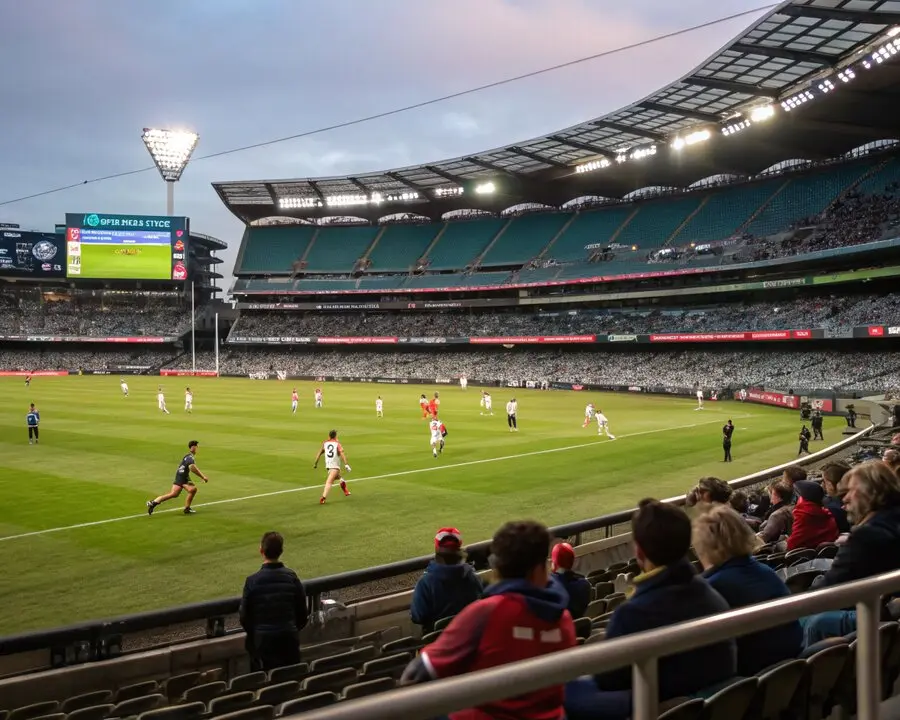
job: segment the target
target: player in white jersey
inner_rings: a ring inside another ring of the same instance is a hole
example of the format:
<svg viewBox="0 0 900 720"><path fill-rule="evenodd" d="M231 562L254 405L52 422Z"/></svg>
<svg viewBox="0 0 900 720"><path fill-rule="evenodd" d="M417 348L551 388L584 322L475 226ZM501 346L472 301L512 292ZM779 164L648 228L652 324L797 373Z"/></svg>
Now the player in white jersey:
<svg viewBox="0 0 900 720"><path fill-rule="evenodd" d="M486 413L493 415L492 406L492 399L489 393L485 391L482 391L482 396L481 401L482 411L480 414L484 415Z"/></svg>
<svg viewBox="0 0 900 720"><path fill-rule="evenodd" d="M192 413L193 394L190 388L186 386L185 393L185 412Z"/></svg>
<svg viewBox="0 0 900 720"><path fill-rule="evenodd" d="M741 389L739 395L740 400L741 402L745 402L747 398L747 390L745 389Z"/></svg>
<svg viewBox="0 0 900 720"><path fill-rule="evenodd" d="M588 403L585 409L585 415L583 425L583 427L588 427L594 417L595 409L592 403Z"/></svg>
<svg viewBox="0 0 900 720"><path fill-rule="evenodd" d="M315 398L315 408L323 408L323 394L321 389L317 388L316 387L314 396Z"/></svg>
<svg viewBox="0 0 900 720"><path fill-rule="evenodd" d="M299 400L299 396L296 388L292 389L291 402L291 410L292 414L296 414Z"/></svg>
<svg viewBox="0 0 900 720"><path fill-rule="evenodd" d="M161 386L158 386L158 409L166 414L170 414L166 407L165 399L163 391Z"/></svg>
<svg viewBox="0 0 900 720"><path fill-rule="evenodd" d="M383 417L383 401L381 397L382 396L378 396L375 403L376 417Z"/></svg>
<svg viewBox="0 0 900 720"><path fill-rule="evenodd" d="M595 412L595 417L598 424L598 436L604 434L611 440L616 440L615 436L609 431L609 425L608 420L601 410L597 409Z"/></svg>
<svg viewBox="0 0 900 720"><path fill-rule="evenodd" d="M698 406L694 410L704 410L704 394L702 389L698 388L696 391L696 397L698 402Z"/></svg>
<svg viewBox="0 0 900 720"><path fill-rule="evenodd" d="M515 398L513 398L507 403L506 408L508 419L508 425L510 432L518 432L517 423L517 402Z"/></svg>
<svg viewBox="0 0 900 720"><path fill-rule="evenodd" d="M337 431L332 429L329 433L329 438L322 445L316 457L313 469L317 469L318 462L323 455L325 456L327 476L322 495L319 502L325 504L327 496L334 482L339 481L341 489L346 497L351 494L341 474L341 461L348 474L351 470L341 445L337 438Z"/></svg>
<svg viewBox="0 0 900 720"><path fill-rule="evenodd" d="M439 419L435 418L429 422L429 428L431 436L430 442L433 455L436 458L438 454L443 452L445 441L444 439L447 433L446 428Z"/></svg>
<svg viewBox="0 0 900 720"><path fill-rule="evenodd" d="M120 378L120 387L124 397L129 397L129 390L128 385L124 379L125 378Z"/></svg>
<svg viewBox="0 0 900 720"><path fill-rule="evenodd" d="M459 379L460 386L462 390L466 390L467 388L467 378L465 375L461 375Z"/></svg>

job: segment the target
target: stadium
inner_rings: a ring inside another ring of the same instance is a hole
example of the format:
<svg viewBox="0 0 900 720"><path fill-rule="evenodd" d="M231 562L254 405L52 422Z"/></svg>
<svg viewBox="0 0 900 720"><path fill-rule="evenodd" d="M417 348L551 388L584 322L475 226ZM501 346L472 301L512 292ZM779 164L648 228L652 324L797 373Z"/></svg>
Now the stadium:
<svg viewBox="0 0 900 720"><path fill-rule="evenodd" d="M888 601L900 592L900 476L900 310L895 294L900 255L900 7L885 1L789 0L772 9L691 72L629 106L552 134L463 157L351 176L214 182L219 201L243 224L243 236L228 242L196 231L203 218L115 214L79 207L50 233L0 225L0 439L3 503L0 519L0 720L164 720L309 718L635 718L767 720L900 717L900 608ZM276 531L303 590L285 661L273 662L255 642L274 626L259 616L249 636L248 606L260 535ZM524 614L486 651L486 637L503 622L475 608L503 599L501 587L537 574L541 592L577 581L586 594L577 611L572 589L552 623L522 627ZM422 588L449 566L479 583L478 600L421 619ZM633 625L653 588L683 565L693 595L658 596L652 623ZM725 556L726 529L711 556L701 532L737 517L753 549ZM737 559L778 587L766 596L745 575L734 598L714 578ZM550 542L527 575L515 574L529 532ZM480 628L466 663L450 657L473 624ZM170 192L191 155L174 172L158 155L144 137ZM677 547L686 525L687 546L671 560L658 561L648 548ZM238 243L233 277L223 276L221 254ZM175 469L198 478L185 501ZM826 528L802 542L808 512ZM779 651L793 624L804 640ZM727 663L709 660L721 647L732 647ZM706 591L723 605L701 613ZM848 625L822 630L837 612Z"/></svg>

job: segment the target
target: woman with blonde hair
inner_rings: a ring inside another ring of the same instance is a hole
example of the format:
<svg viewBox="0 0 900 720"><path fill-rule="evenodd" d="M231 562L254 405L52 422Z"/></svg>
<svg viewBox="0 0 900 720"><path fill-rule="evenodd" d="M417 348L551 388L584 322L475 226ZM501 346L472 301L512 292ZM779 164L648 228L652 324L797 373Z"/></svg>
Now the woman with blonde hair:
<svg viewBox="0 0 900 720"><path fill-rule="evenodd" d="M693 520L692 538L694 550L703 565L705 578L714 589L721 594L732 609L785 597L790 594L785 584L772 569L758 562L752 555L759 541L743 519L728 505L716 505ZM802 632L798 620L787 624L737 638L737 670L739 676L750 676L775 663L796 657L802 646Z"/></svg>

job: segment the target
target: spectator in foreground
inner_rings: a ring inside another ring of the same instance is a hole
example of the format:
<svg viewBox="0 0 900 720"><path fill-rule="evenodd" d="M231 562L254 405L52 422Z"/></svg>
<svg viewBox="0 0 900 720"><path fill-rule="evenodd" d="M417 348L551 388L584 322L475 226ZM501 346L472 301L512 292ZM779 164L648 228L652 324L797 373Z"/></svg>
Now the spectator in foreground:
<svg viewBox="0 0 900 720"><path fill-rule="evenodd" d="M633 596L615 611L607 627L607 640L700 618L729 610L728 602L700 577L686 557L691 545L691 521L682 509L654 500L646 499L641 501L631 521L635 555L643 573L633 580L635 588ZM692 694L733 677L736 672L735 642L730 640L660 659L658 669L659 701ZM619 720L629 717L632 711L631 667L571 682L566 685L566 711L568 720Z"/></svg>
<svg viewBox="0 0 900 720"><path fill-rule="evenodd" d="M573 571L575 560L575 553L573 547L568 543L559 543L552 549L551 558L552 580L558 582L566 592L569 598L568 609L574 620L583 616L591 599L592 587L584 576Z"/></svg>
<svg viewBox="0 0 900 720"><path fill-rule="evenodd" d="M777 542L790 532L793 519L791 504L794 494L793 488L780 482L771 483L767 488L770 500L770 508L758 534L759 539L765 544L769 544Z"/></svg>
<svg viewBox="0 0 900 720"><path fill-rule="evenodd" d="M482 583L471 565L465 563L460 532L455 528L441 528L434 538L435 556L415 586L410 612L412 622L422 626L423 635L432 632L437 621L457 614L467 606L481 597L482 591Z"/></svg>
<svg viewBox="0 0 900 720"><path fill-rule="evenodd" d="M703 576L715 590L721 594L732 609L785 597L791 593L772 568L758 562L751 554L759 542L752 531L737 513L725 506L718 506L693 520L693 547L704 568ZM797 656L801 650L802 632L799 620L787 624L737 638L737 675L751 677L771 665Z"/></svg>
<svg viewBox="0 0 900 720"><path fill-rule="evenodd" d="M791 531L787 541L787 550L808 549L815 550L821 544L834 542L840 536L835 518L823 505L825 492L821 485L813 481L805 480L796 483L794 488L800 497L793 509Z"/></svg>
<svg viewBox="0 0 900 720"><path fill-rule="evenodd" d="M848 488L845 498L849 518L855 525L846 542L841 545L829 570L813 586L817 588L836 585L900 569L900 478L882 461L870 461L854 467L845 477ZM806 646L826 638L846 635L856 629L856 610L842 610L822 613L803 619Z"/></svg>
<svg viewBox="0 0 900 720"><path fill-rule="evenodd" d="M485 589L483 599L469 605L455 617L435 642L427 645L402 673L401 686L473 672L570 648L576 645L574 624L566 606L569 599L556 583L550 583L547 559L550 549L550 534L542 524L527 521L506 523L494 536L491 547L492 565L497 581ZM558 685L489 703L476 709L452 713L449 720L486 720L490 718L520 718L524 720L557 720L563 717L563 686Z"/></svg>
<svg viewBox="0 0 900 720"><path fill-rule="evenodd" d="M247 634L246 645L255 669L267 670L300 662L299 633L308 622L308 611L305 591L301 582L295 572L284 565L280 560L285 542L281 534L273 531L263 534L259 550L264 560L261 569L246 579L239 611L241 625Z"/></svg>
<svg viewBox="0 0 900 720"><path fill-rule="evenodd" d="M823 488L825 492L825 498L823 504L829 511L835 519L840 534L849 533L851 528L846 511L843 506L845 492L841 491L841 480L850 469L848 465L838 462L826 464L822 469L823 481Z"/></svg>
<svg viewBox="0 0 900 720"><path fill-rule="evenodd" d="M714 504L721 504L728 503L732 493L732 487L718 478L712 477L705 477L700 479L695 487L687 494L685 502L688 507L701 506L708 506Z"/></svg>

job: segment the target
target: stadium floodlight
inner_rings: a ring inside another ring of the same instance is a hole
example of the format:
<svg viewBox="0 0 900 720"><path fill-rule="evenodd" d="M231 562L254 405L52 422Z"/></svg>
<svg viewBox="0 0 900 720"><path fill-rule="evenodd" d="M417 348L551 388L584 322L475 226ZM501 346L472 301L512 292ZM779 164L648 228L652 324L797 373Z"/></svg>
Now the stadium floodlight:
<svg viewBox="0 0 900 720"><path fill-rule="evenodd" d="M722 127L721 131L724 136L729 136L745 130L751 126L751 121L747 119L741 120Z"/></svg>
<svg viewBox="0 0 900 720"><path fill-rule="evenodd" d="M837 76L840 81L846 84L856 78L856 75L852 68L848 67L840 71Z"/></svg>
<svg viewBox="0 0 900 720"><path fill-rule="evenodd" d="M604 158L598 160L594 160L577 166L575 170L578 173L585 173L609 167L611 164L609 160Z"/></svg>
<svg viewBox="0 0 900 720"><path fill-rule="evenodd" d="M774 116L775 112L774 106L770 104L755 107L751 112L750 119L753 123L759 123L764 122L770 119Z"/></svg>
<svg viewBox="0 0 900 720"><path fill-rule="evenodd" d="M278 200L280 209L295 209L320 207L322 203L317 198L305 197L285 197Z"/></svg>
<svg viewBox="0 0 900 720"><path fill-rule="evenodd" d="M680 150L687 146L705 142L712 136L708 129L701 130L695 131L683 137L680 136L675 138L672 142L673 149Z"/></svg>
<svg viewBox="0 0 900 720"><path fill-rule="evenodd" d="M199 138L198 134L192 131L143 128L142 139L160 174L166 183L167 193L167 209L166 214L170 216L174 215L174 184L180 180L183 172L190 160Z"/></svg>
<svg viewBox="0 0 900 720"><path fill-rule="evenodd" d="M790 96L781 102L782 108L787 112L789 112L803 104L813 99L814 95L808 90L804 90L792 96Z"/></svg>
<svg viewBox="0 0 900 720"><path fill-rule="evenodd" d="M452 187L440 187L435 189L434 193L436 197L462 196L464 193L464 188L459 186L454 186Z"/></svg>
<svg viewBox="0 0 900 720"><path fill-rule="evenodd" d="M822 94L826 94L834 90L836 86L834 84L830 79L826 79L818 84L818 89Z"/></svg>
<svg viewBox="0 0 900 720"><path fill-rule="evenodd" d="M650 146L638 148L631 152L629 156L629 160L640 160L655 155L657 151L656 145L650 145Z"/></svg>
<svg viewBox="0 0 900 720"><path fill-rule="evenodd" d="M327 206L343 207L364 205L369 204L370 198L364 194L338 194L325 196L325 202ZM380 196L378 202L380 202Z"/></svg>
<svg viewBox="0 0 900 720"><path fill-rule="evenodd" d="M481 184L480 184L475 187L475 193L484 195L487 194L493 194L497 188L493 182L486 182Z"/></svg>

